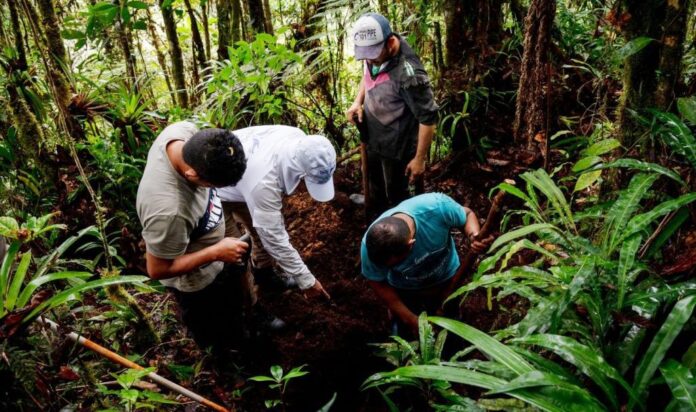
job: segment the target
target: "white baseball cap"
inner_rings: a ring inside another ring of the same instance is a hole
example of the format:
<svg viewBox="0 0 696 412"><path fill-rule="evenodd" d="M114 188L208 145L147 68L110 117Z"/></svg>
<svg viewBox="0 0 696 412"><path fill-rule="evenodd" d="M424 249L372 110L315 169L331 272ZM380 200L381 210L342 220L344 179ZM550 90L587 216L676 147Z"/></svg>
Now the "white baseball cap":
<svg viewBox="0 0 696 412"><path fill-rule="evenodd" d="M333 146L326 137L319 135L309 135L302 138L296 149L296 156L305 174L304 180L308 191L312 198L321 202L325 202L334 198L334 188L332 176L336 168L336 153Z"/></svg>
<svg viewBox="0 0 696 412"><path fill-rule="evenodd" d="M388 20L382 15L375 13L366 13L358 19L353 28L354 53L357 60L376 59L380 54L384 46L384 42L392 32Z"/></svg>

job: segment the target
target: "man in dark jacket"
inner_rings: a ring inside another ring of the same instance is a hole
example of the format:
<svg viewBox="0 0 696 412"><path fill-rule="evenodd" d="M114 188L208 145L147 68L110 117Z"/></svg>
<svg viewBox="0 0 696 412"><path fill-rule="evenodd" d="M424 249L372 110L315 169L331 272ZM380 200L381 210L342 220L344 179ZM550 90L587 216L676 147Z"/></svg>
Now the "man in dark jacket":
<svg viewBox="0 0 696 412"><path fill-rule="evenodd" d="M346 113L349 123L364 122L367 132L367 140L362 142L366 146L369 175L370 194L375 213L379 213L409 197L408 184L415 183L422 178L429 149L436 127L438 107L434 101L428 77L420 61L404 38L392 32L388 21L381 14L367 13L358 19L353 30L356 60L364 60L364 74L355 100Z"/></svg>

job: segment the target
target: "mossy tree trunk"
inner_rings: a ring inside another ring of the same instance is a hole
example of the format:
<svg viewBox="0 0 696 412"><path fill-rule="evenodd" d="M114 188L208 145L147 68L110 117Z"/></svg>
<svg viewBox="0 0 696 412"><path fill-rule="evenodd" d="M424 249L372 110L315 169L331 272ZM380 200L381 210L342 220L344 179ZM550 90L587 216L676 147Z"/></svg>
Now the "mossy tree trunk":
<svg viewBox="0 0 696 412"><path fill-rule="evenodd" d="M172 72L176 89L177 103L183 108L188 108L189 104L185 78L185 72L182 52L179 41L176 29L176 23L171 5L164 7L165 0L159 0L160 9L162 13L166 36L168 40L170 55L172 62Z"/></svg>
<svg viewBox="0 0 696 412"><path fill-rule="evenodd" d="M16 66L16 70L26 71L28 66L26 56L26 51L22 35L22 31L16 4L15 0L7 0L14 39L14 47L17 53Z"/></svg>
<svg viewBox="0 0 696 412"><path fill-rule="evenodd" d="M127 78L126 83L129 87L133 87L138 91L137 83L136 57L132 50L132 36L131 36L128 28L121 17L121 13L116 13L116 24L115 28L121 49L121 50L125 64ZM120 8L125 7L124 0L113 0L113 4Z"/></svg>
<svg viewBox="0 0 696 412"><path fill-rule="evenodd" d="M549 74L549 53L551 38L551 34L556 8L555 0L532 0L525 21L525 28L524 49L516 105L515 120L513 125L515 140L527 144L528 148L532 148L535 137L540 134L545 142L548 135L548 109L552 106L549 101L550 95L551 80Z"/></svg>
<svg viewBox="0 0 696 412"><path fill-rule="evenodd" d="M660 46L657 41L653 41L645 47L624 60L623 92L618 109L618 119L623 143L627 146L631 146L642 133L642 129L632 117L631 111L655 106L655 93L657 86L657 75L660 59ZM648 37L654 39L661 39L661 25L664 20L664 8L661 4L665 0L623 0L617 4L614 12L618 21L626 21L623 31L626 41L630 42L640 37Z"/></svg>
<svg viewBox="0 0 696 412"><path fill-rule="evenodd" d="M675 88L681 76L682 68L682 59L684 51L684 45L687 29L688 12L690 4L690 0L668 0L665 5L666 9L665 13L664 28L663 34L661 38L661 50L658 68L659 74L655 97L655 101L656 107L662 110L667 110L672 107L675 97Z"/></svg>
<svg viewBox="0 0 696 412"><path fill-rule="evenodd" d="M274 34L274 30L272 22L272 10L270 5L269 0L263 0L264 10L264 26L265 32L270 34Z"/></svg>

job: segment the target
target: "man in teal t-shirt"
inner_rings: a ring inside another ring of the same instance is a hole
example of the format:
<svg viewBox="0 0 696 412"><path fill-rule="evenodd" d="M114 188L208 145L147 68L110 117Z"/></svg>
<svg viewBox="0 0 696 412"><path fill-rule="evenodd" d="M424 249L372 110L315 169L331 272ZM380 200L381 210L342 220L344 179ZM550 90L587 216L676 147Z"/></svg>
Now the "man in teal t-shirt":
<svg viewBox="0 0 696 412"><path fill-rule="evenodd" d="M488 247L490 240L474 241L480 229L478 220L473 211L460 205L447 195L436 193L430 193L411 198L384 212L368 229L362 240L361 251L362 273L379 296L384 300L392 314L411 331L416 331L418 326L417 316L413 311L419 311L421 307L438 306L441 302L429 306L428 301L437 300L459 267L460 263L455 244L450 232L454 228L461 228L470 239L472 252L479 253Z"/></svg>

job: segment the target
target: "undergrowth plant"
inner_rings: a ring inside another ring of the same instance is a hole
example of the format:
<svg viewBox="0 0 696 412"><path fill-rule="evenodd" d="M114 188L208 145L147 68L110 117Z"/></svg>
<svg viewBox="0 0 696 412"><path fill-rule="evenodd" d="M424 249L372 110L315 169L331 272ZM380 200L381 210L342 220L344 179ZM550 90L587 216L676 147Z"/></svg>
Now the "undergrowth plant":
<svg viewBox="0 0 696 412"><path fill-rule="evenodd" d="M265 400L264 403L267 409L272 409L278 407L284 411L286 407L285 393L289 382L303 376L308 374L308 372L302 370L305 365L300 366L292 369L285 374L281 366L277 365L273 365L270 369L270 376L263 375L255 376L248 379L257 382L266 382L269 388L277 392L278 398L276 399Z"/></svg>
<svg viewBox="0 0 696 412"><path fill-rule="evenodd" d="M128 412L147 409L152 410L157 410L166 407L166 405L177 405L178 403L157 392L150 390L136 387L139 381L150 373L155 371L155 368L147 368L142 370L129 369L119 374L112 375L116 378L116 382L120 387L120 389L110 389L103 385L98 388L99 392L108 398L115 397L118 401L119 408L112 408L102 409L101 412L124 411Z"/></svg>
<svg viewBox="0 0 696 412"><path fill-rule="evenodd" d="M406 364L392 372L374 375L366 383L367 387L398 383L413 385L413 379L459 383L486 389L485 396L511 396L546 411L593 410L644 410L652 389L664 381L675 395L669 406L670 410L688 408L692 400L687 394L693 385L694 348L680 354L673 345L692 317L696 303L696 281L685 279L668 281L652 272L646 261L658 252L685 220L678 217L687 205L696 200L696 193L689 193L673 198L651 189L660 178L669 178L681 184L681 178L669 169L630 159L619 159L611 165L638 170L626 188L618 191L605 202L574 211L564 192L543 169L520 175L525 184L522 188L503 183L499 188L524 201L524 208L513 213L523 224L499 237L490 248L491 256L482 261L471 282L457 290L449 299L457 299L478 288L488 288L490 300L495 289L498 298L514 294L528 301L531 306L523 320L490 336L463 323L443 318L428 318L431 322L465 339L472 346L450 359L428 364ZM473 349L485 355L486 361L460 361L460 357ZM519 253L525 250L534 258L519 261ZM607 164L599 163L593 167L604 168Z"/></svg>

